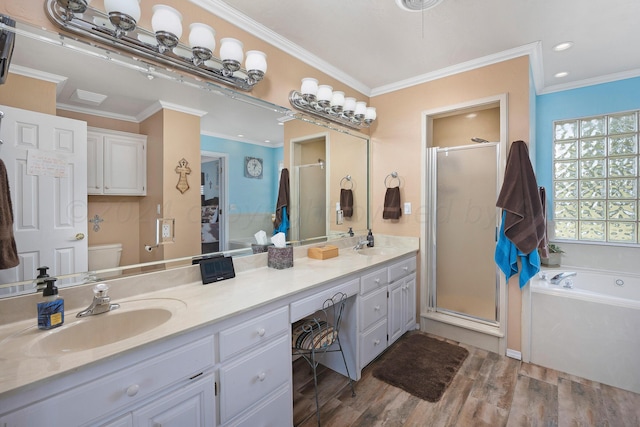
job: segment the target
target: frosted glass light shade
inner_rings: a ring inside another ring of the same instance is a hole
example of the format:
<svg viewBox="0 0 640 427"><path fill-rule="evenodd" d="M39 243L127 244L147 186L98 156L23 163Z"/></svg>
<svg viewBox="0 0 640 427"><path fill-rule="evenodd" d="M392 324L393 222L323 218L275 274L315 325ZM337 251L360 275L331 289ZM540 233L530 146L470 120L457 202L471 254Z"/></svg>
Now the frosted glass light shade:
<svg viewBox="0 0 640 427"><path fill-rule="evenodd" d="M201 23L190 23L189 44L192 49L196 47L205 48L214 51L216 46L215 37L215 30L208 25Z"/></svg>
<svg viewBox="0 0 640 427"><path fill-rule="evenodd" d="M332 95L331 102L331 106L338 106L342 107L344 105L345 101L345 96L344 92L340 91L334 91Z"/></svg>
<svg viewBox="0 0 640 427"><path fill-rule="evenodd" d="M367 107L365 102L356 102L356 106L354 114L356 118L356 119L361 120L365 117Z"/></svg>
<svg viewBox="0 0 640 427"><path fill-rule="evenodd" d="M318 80L314 78L303 78L302 81L301 89L301 93L304 95L313 95L313 96L317 95L318 87Z"/></svg>
<svg viewBox="0 0 640 427"><path fill-rule="evenodd" d="M239 40L231 38L224 38L219 42L221 43L220 50L220 59L225 60L236 61L241 64L244 58L243 48L243 44Z"/></svg>
<svg viewBox="0 0 640 427"><path fill-rule="evenodd" d="M370 123L376 119L377 117L376 108L374 107L368 107L366 108L365 119L364 119L366 123Z"/></svg>
<svg viewBox="0 0 640 427"><path fill-rule="evenodd" d="M182 35L182 15L175 9L166 5L154 5L152 8L153 12L152 21L152 28L154 33L162 31L170 33L174 35L179 39Z"/></svg>
<svg viewBox="0 0 640 427"><path fill-rule="evenodd" d="M331 86L327 85L319 85L317 95L318 101L325 101L330 102L332 98L332 92L333 88Z"/></svg>
<svg viewBox="0 0 640 427"><path fill-rule="evenodd" d="M265 74L267 69L266 55L264 52L252 50L247 52L246 58L245 67L247 71L260 71Z"/></svg>
<svg viewBox="0 0 640 427"><path fill-rule="evenodd" d="M353 113L355 111L356 105L356 99L352 97L348 97L346 98L345 99L345 103L343 108L345 112L349 112Z"/></svg>
<svg viewBox="0 0 640 427"><path fill-rule="evenodd" d="M117 12L128 15L136 21L140 19L141 12L139 2L140 4L140 0L104 0L104 6L107 13Z"/></svg>

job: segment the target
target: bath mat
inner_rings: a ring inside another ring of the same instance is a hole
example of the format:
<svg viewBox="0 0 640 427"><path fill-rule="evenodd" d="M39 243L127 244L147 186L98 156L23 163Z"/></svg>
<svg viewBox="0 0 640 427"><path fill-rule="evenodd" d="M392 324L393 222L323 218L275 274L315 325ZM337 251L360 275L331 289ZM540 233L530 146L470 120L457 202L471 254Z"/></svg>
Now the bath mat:
<svg viewBox="0 0 640 427"><path fill-rule="evenodd" d="M461 347L439 340L422 333L417 332L408 334L398 340L377 362L373 372L373 376L389 384L399 388L415 396L431 402L438 402L467 356L469 351Z"/></svg>

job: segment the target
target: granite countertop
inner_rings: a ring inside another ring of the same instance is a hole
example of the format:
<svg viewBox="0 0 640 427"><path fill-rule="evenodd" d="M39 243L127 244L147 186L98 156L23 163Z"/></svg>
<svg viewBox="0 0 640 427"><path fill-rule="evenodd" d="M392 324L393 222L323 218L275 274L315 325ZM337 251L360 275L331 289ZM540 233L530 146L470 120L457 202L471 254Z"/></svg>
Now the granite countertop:
<svg viewBox="0 0 640 427"><path fill-rule="evenodd" d="M172 307L178 308L170 320L144 333L110 344L99 347L99 351L89 350L55 354L45 354L34 350L34 343L45 334L53 334L77 321L91 322L92 317L77 319L74 315L84 307L73 307L65 311L65 325L45 332L37 329L35 315L30 319L0 325L0 396L38 382L65 374L81 367L149 343L160 341L290 297L340 278L416 252L419 248L418 238L394 238L392 251L380 255L364 256L358 254L350 248L341 249L338 257L325 260L320 260L304 257L294 258L294 267L280 270L262 266L238 272L235 278L203 286L200 280L193 280L193 271L197 266L182 267L191 271L186 283L118 299L117 279L113 281L112 302L120 303L123 309L127 309L128 303L140 305L146 300L153 304L173 301ZM140 275L135 280L144 281L146 276ZM89 288L81 291L92 294ZM99 316L109 316L109 312Z"/></svg>

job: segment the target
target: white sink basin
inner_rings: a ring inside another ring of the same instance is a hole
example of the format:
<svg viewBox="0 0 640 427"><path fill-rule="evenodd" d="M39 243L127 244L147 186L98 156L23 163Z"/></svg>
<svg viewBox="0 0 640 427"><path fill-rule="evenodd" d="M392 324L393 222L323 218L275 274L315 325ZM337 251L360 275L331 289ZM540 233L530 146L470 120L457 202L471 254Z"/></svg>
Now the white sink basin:
<svg viewBox="0 0 640 427"><path fill-rule="evenodd" d="M27 353L33 356L51 356L89 350L122 341L140 335L168 322L178 313L186 309L186 304L180 300L172 299L141 299L136 300L120 302L120 308L101 314L79 318L75 318L75 313L65 313L65 322L63 326L47 331L40 331L35 326L13 336L13 339L28 339Z"/></svg>
<svg viewBox="0 0 640 427"><path fill-rule="evenodd" d="M395 255L398 251L397 249L389 247L364 247L356 252L360 255L366 256L387 255Z"/></svg>

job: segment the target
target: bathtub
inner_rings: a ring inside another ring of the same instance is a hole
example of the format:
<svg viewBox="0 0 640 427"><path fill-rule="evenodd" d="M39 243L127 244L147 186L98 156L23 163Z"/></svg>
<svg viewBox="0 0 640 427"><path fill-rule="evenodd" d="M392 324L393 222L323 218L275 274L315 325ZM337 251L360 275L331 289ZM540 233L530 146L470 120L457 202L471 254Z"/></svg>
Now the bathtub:
<svg viewBox="0 0 640 427"><path fill-rule="evenodd" d="M541 270L548 278L536 277L530 281L530 327L529 340L530 362L539 365L631 391L640 393L640 276L575 268ZM551 277L564 271L574 271L578 274L570 279L574 288L565 288L563 284L555 285L548 283Z"/></svg>

